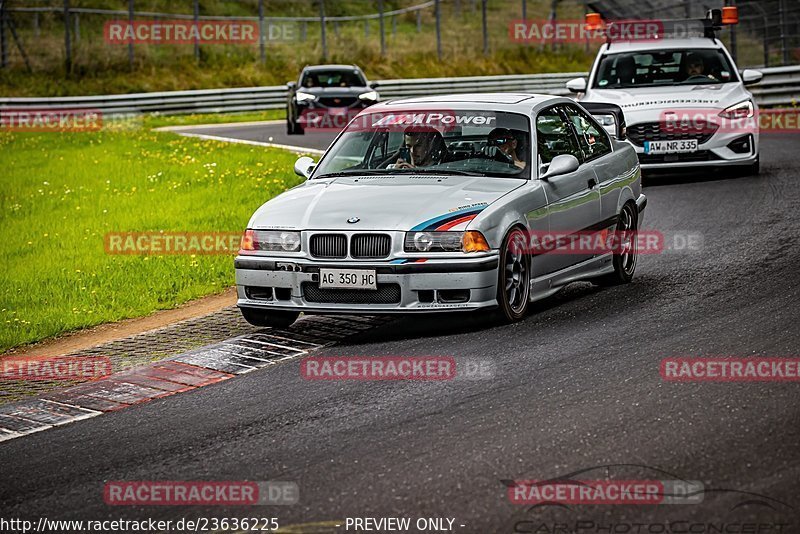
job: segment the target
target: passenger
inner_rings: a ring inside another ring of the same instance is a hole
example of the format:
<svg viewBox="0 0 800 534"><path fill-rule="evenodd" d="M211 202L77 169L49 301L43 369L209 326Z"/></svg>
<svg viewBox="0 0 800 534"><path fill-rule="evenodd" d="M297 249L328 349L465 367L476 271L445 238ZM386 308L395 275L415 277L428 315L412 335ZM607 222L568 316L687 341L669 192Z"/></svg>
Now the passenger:
<svg viewBox="0 0 800 534"><path fill-rule="evenodd" d="M493 152L490 156L494 156L498 151L502 154L502 158L512 164L521 169L526 168L526 162L518 158L517 151L518 142L510 130L505 128L495 128L490 133L488 137L488 145L489 152Z"/></svg>

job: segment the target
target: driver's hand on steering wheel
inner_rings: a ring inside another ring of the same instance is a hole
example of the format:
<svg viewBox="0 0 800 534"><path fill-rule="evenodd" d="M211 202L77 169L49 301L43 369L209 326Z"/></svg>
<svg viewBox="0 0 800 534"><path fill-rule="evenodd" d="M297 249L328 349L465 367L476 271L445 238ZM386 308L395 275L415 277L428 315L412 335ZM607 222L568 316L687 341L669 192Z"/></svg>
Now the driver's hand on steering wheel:
<svg viewBox="0 0 800 534"><path fill-rule="evenodd" d="M401 169L411 169L415 168L415 166L401 158L398 158L397 162L395 164L388 166L388 168Z"/></svg>

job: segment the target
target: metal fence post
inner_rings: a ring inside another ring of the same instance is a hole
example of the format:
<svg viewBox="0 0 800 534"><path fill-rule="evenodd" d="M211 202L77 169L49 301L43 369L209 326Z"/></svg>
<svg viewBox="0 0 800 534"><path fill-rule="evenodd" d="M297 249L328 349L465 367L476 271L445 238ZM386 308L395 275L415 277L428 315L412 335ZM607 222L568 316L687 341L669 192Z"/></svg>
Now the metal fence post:
<svg viewBox="0 0 800 534"><path fill-rule="evenodd" d="M385 30L384 11L384 7L383 0L378 0L379 22L380 33L381 55L384 56L386 51L385 42Z"/></svg>
<svg viewBox="0 0 800 534"><path fill-rule="evenodd" d="M369 21L370 20L366 19L364 21L364 28L365 38L368 38L369 36Z"/></svg>
<svg viewBox="0 0 800 534"><path fill-rule="evenodd" d="M128 44L128 56L129 68L132 70L134 67L134 44L132 39ZM134 22L134 0L128 0L128 19L129 25L132 29Z"/></svg>
<svg viewBox="0 0 800 534"><path fill-rule="evenodd" d="M416 29L417 33L420 33L422 28L421 29L422 24L421 19L421 10L417 10L416 13Z"/></svg>
<svg viewBox="0 0 800 534"><path fill-rule="evenodd" d="M7 65L7 43L5 29L6 29L5 16L5 0L0 0L0 68L5 68Z"/></svg>
<svg viewBox="0 0 800 534"><path fill-rule="evenodd" d="M79 15L80 14L76 13L73 18L74 24L74 35L75 41L76 43L80 42L80 22Z"/></svg>
<svg viewBox="0 0 800 534"><path fill-rule="evenodd" d="M307 21L303 20L301 26L301 34L300 38L302 42L305 42L307 38L307 29L308 25Z"/></svg>
<svg viewBox="0 0 800 534"><path fill-rule="evenodd" d="M34 13L33 22L33 29L34 37L39 38L40 34L39 13Z"/></svg>
<svg viewBox="0 0 800 534"><path fill-rule="evenodd" d="M522 18L523 20L527 20L527 0L522 0Z"/></svg>
<svg viewBox="0 0 800 534"><path fill-rule="evenodd" d="M437 52L437 56L440 61L442 56L441 33L441 21L440 0L434 0L435 12L435 26L436 30Z"/></svg>
<svg viewBox="0 0 800 534"><path fill-rule="evenodd" d="M327 61L327 50L326 29L325 12L325 8L324 4L325 0L319 0L320 26L321 24L321 35L322 57L323 61Z"/></svg>
<svg viewBox="0 0 800 534"><path fill-rule="evenodd" d="M262 64L265 64L266 57L265 52L265 37L264 14L264 5L263 0L258 0L258 7L259 29L259 46L260 60Z"/></svg>
<svg viewBox="0 0 800 534"><path fill-rule="evenodd" d="M72 55L70 30L70 16L69 11L70 7L69 0L64 0L63 5L64 30L65 38L65 68L68 75L72 70Z"/></svg>
<svg viewBox="0 0 800 534"><path fill-rule="evenodd" d="M787 28L785 0L779 0L779 13L780 35L782 55L782 65L789 65L789 50L787 44Z"/></svg>
<svg viewBox="0 0 800 534"><path fill-rule="evenodd" d="M484 55L489 55L488 27L487 26L487 0L482 0L481 3L482 27L483 43L483 51Z"/></svg>
<svg viewBox="0 0 800 534"><path fill-rule="evenodd" d="M194 50L195 60L199 63L200 59L199 36L199 0L193 0L193 10L195 31Z"/></svg>

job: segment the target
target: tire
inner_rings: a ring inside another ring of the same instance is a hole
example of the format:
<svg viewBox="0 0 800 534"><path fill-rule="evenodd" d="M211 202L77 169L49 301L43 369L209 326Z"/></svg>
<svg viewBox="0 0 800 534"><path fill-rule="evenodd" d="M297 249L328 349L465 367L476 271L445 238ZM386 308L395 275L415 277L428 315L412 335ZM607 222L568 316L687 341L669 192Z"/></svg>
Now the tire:
<svg viewBox="0 0 800 534"><path fill-rule="evenodd" d="M274 311L270 311L251 308L240 308L241 313L246 321L253 326L283 328L287 327L294 323L299 316L299 312Z"/></svg>
<svg viewBox="0 0 800 534"><path fill-rule="evenodd" d="M500 254L497 293L497 299L499 306L498 315L500 320L505 323L511 323L521 320L525 315L529 307L531 260L527 248L524 230L518 228L512 228L504 239Z"/></svg>
<svg viewBox="0 0 800 534"><path fill-rule="evenodd" d="M303 127L299 124L291 121L287 118L287 135L303 135L304 133Z"/></svg>
<svg viewBox="0 0 800 534"><path fill-rule="evenodd" d="M746 167L745 175L750 176L758 176L760 173L760 156L757 157L754 163Z"/></svg>
<svg viewBox="0 0 800 534"><path fill-rule="evenodd" d="M595 284L603 286L611 286L629 283L633 278L638 256L638 246L636 236L638 225L638 209L635 203L627 202L619 213L615 227L615 233L620 236L620 247L625 253L614 253L613 260L614 272L595 279Z"/></svg>

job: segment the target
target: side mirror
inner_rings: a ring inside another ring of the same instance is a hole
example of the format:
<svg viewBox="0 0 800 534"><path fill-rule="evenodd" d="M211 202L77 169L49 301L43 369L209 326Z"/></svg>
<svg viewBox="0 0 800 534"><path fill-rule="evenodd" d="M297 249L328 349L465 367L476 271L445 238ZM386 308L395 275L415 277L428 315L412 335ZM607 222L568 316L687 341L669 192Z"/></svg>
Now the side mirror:
<svg viewBox="0 0 800 534"><path fill-rule="evenodd" d="M375 89L379 87L379 82L376 82L372 81L374 82L369 82L369 84L368 84L370 88Z"/></svg>
<svg viewBox="0 0 800 534"><path fill-rule="evenodd" d="M303 156L298 159L295 163L294 167L294 171L297 175L308 179L313 171L316 164L311 157Z"/></svg>
<svg viewBox="0 0 800 534"><path fill-rule="evenodd" d="M744 85L749 85L757 83L761 81L763 77L763 72L753 69L744 69L741 74L743 81Z"/></svg>
<svg viewBox="0 0 800 534"><path fill-rule="evenodd" d="M547 170L541 177L542 180L548 180L554 177L571 173L579 169L580 164L577 158L570 154L561 154L552 159Z"/></svg>
<svg viewBox="0 0 800 534"><path fill-rule="evenodd" d="M571 80L566 83L566 87L570 92L574 93L578 93L585 92L587 85L587 79L580 77L582 78L576 78Z"/></svg>
<svg viewBox="0 0 800 534"><path fill-rule="evenodd" d="M295 89L297 86L297 82L291 81L286 84L288 89L291 90Z"/></svg>

